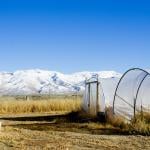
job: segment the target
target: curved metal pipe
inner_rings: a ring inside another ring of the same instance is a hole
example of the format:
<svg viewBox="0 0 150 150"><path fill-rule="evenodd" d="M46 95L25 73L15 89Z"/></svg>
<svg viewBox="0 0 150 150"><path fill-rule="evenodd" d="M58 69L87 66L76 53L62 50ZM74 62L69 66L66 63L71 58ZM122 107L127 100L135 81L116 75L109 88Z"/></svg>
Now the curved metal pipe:
<svg viewBox="0 0 150 150"><path fill-rule="evenodd" d="M146 73L146 77L148 75L150 75L150 73L147 71L143 69L139 68L132 68L128 70L122 75L122 76L119 81L116 88L113 101L113 114L115 114L114 110L115 104L115 102L117 91L122 80L128 72L135 70L137 70L142 71ZM136 100L138 96L139 91L142 84L144 80L142 80L139 86L141 86L138 88L137 95L135 101L137 101ZM137 103L135 102L134 104L134 105ZM135 114L135 110L134 108L134 112ZM146 78L145 76L144 79ZM135 106L134 106L134 107L135 107Z"/></svg>

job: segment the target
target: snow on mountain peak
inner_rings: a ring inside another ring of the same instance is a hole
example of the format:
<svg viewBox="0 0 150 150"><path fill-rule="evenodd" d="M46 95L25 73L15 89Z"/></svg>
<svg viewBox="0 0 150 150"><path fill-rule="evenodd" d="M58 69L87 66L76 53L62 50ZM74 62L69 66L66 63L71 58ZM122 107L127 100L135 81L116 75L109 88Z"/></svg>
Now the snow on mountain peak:
<svg viewBox="0 0 150 150"><path fill-rule="evenodd" d="M33 70L23 70L17 71L13 73L9 72L1 72L0 75L0 94L3 95L23 95L44 94L63 94L70 93L81 92L84 90L84 86L85 80L89 78L93 75L98 74L99 78L106 93L106 97L114 90L116 85L118 81L121 76L121 74L114 71L109 71L89 72L87 71L83 72L79 72L71 74L65 74L58 72L54 71L50 71L44 70L37 69Z"/></svg>

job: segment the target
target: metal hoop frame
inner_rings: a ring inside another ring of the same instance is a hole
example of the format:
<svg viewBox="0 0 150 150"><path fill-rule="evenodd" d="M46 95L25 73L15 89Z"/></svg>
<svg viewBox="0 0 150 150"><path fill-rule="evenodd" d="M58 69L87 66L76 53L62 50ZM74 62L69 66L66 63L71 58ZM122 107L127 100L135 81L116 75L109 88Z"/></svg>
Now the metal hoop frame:
<svg viewBox="0 0 150 150"><path fill-rule="evenodd" d="M150 73L147 71L143 69L139 68L132 68L128 70L122 75L122 76L119 81L116 88L113 101L113 114L115 114L115 109L114 111L115 107L115 102L117 94L118 89L121 82L124 78L126 75L127 74L132 71L138 70L146 73L145 74L145 75L141 81L138 87L135 99L134 100L134 116L135 118L136 104L136 103L140 89L142 85L142 84L148 75L150 75Z"/></svg>

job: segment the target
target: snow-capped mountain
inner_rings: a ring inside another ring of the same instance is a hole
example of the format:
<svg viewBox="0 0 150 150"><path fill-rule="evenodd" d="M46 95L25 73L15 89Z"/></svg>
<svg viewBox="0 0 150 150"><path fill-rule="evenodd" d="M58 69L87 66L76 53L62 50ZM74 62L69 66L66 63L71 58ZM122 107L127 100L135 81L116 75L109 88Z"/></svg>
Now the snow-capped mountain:
<svg viewBox="0 0 150 150"><path fill-rule="evenodd" d="M45 94L63 94L80 92L82 93L84 89L84 86L85 80L91 77L96 74L98 74L103 88L106 99L112 97L114 91L117 83L121 75L122 74L112 71L91 72L80 72L72 74L63 74L58 72L52 71L48 71L36 69L37 70L29 70L17 71L13 73L5 72L1 72L0 75L0 95L24 95Z"/></svg>

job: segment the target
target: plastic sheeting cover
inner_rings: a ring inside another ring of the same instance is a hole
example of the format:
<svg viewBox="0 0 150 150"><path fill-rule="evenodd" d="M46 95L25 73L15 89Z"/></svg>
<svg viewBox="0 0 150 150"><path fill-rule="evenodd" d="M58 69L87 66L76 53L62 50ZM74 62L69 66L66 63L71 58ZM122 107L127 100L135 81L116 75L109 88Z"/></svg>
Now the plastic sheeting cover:
<svg viewBox="0 0 150 150"><path fill-rule="evenodd" d="M150 99L149 101L150 95L150 74L147 72L141 69L135 69L137 68L133 69L132 69L126 72L121 79L116 90L116 91L114 99L114 106L113 104L114 113L122 116L130 120L133 116L134 118L134 112L137 113L143 111L143 110L149 112L150 110Z"/></svg>

